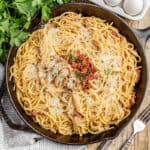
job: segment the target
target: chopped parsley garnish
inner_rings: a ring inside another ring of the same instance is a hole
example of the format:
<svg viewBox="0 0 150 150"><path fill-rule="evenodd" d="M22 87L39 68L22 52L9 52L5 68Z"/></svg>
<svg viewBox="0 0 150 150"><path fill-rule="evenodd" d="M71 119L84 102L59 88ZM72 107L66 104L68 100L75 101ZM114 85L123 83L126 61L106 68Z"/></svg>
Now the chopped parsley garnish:
<svg viewBox="0 0 150 150"><path fill-rule="evenodd" d="M103 80L99 80L99 85L100 87L103 82Z"/></svg>
<svg viewBox="0 0 150 150"><path fill-rule="evenodd" d="M90 74L91 72L91 70L89 68L87 71L87 74Z"/></svg>
<svg viewBox="0 0 150 150"><path fill-rule="evenodd" d="M74 62L78 59L74 56L72 55L71 55L71 61Z"/></svg>
<svg viewBox="0 0 150 150"><path fill-rule="evenodd" d="M110 73L110 69L104 69L104 74L107 75Z"/></svg>
<svg viewBox="0 0 150 150"><path fill-rule="evenodd" d="M60 75L61 71L60 69L57 74L58 75Z"/></svg>
<svg viewBox="0 0 150 150"><path fill-rule="evenodd" d="M89 89L91 85L90 84L90 80L96 79L96 75L95 74L97 70L96 69L93 64L92 64L90 60L86 55L82 54L81 54L79 50L76 51L76 56L70 55L69 59L69 63L71 66L75 71L75 75L78 79L79 77L80 83L81 83L84 90Z"/></svg>
<svg viewBox="0 0 150 150"><path fill-rule="evenodd" d="M54 73L54 76L56 76L60 75L61 71L60 69L57 73Z"/></svg>
<svg viewBox="0 0 150 150"><path fill-rule="evenodd" d="M83 78L87 77L79 72L75 72L76 77L78 78L82 78L85 79Z"/></svg>
<svg viewBox="0 0 150 150"><path fill-rule="evenodd" d="M102 61L101 59L101 63L104 63L103 59Z"/></svg>
<svg viewBox="0 0 150 150"><path fill-rule="evenodd" d="M43 88L42 92L45 93L47 88Z"/></svg>
<svg viewBox="0 0 150 150"><path fill-rule="evenodd" d="M88 82L86 81L88 80L84 79L81 81L82 85L84 85Z"/></svg>

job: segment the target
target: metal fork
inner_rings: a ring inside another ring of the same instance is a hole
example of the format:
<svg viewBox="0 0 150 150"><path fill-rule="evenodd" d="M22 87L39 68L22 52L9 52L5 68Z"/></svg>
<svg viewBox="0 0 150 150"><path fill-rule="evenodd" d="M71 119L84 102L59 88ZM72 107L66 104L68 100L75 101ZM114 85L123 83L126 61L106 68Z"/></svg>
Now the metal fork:
<svg viewBox="0 0 150 150"><path fill-rule="evenodd" d="M135 122L133 124L133 128L134 130L130 136L121 147L120 150L128 150L130 143L131 145L132 140L138 132L142 131L142 129L143 131L146 125L150 119L150 104L143 110L144 111L140 113L137 120L135 120Z"/></svg>

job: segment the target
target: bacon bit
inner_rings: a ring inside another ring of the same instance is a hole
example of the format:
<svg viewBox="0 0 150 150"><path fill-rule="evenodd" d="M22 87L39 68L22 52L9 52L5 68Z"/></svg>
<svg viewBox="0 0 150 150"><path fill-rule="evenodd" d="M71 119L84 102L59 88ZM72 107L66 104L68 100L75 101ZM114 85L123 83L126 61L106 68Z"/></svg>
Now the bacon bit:
<svg viewBox="0 0 150 150"><path fill-rule="evenodd" d="M84 117L83 116L80 112L78 112L75 110L74 109L74 114L73 115L74 119L77 118L75 119L80 118L80 119Z"/></svg>
<svg viewBox="0 0 150 150"><path fill-rule="evenodd" d="M81 55L79 50L77 50L77 56L79 57Z"/></svg>
<svg viewBox="0 0 150 150"><path fill-rule="evenodd" d="M49 112L49 109L47 108L44 109L46 110L44 111Z"/></svg>
<svg viewBox="0 0 150 150"><path fill-rule="evenodd" d="M116 37L119 37L117 33L118 32L112 31L112 35Z"/></svg>
<svg viewBox="0 0 150 150"><path fill-rule="evenodd" d="M33 117L37 115L42 115L42 112L35 110L31 113L31 117L32 115Z"/></svg>
<svg viewBox="0 0 150 150"><path fill-rule="evenodd" d="M126 58L128 55L126 52L126 50L124 54L125 56Z"/></svg>
<svg viewBox="0 0 150 150"><path fill-rule="evenodd" d="M91 73L87 76L87 80L91 80L95 79L95 75L92 73Z"/></svg>
<svg viewBox="0 0 150 150"><path fill-rule="evenodd" d="M141 71L139 68L137 71L137 74L136 83L138 83L140 79Z"/></svg>
<svg viewBox="0 0 150 150"><path fill-rule="evenodd" d="M74 21L79 22L80 22L80 19L79 18L75 18Z"/></svg>
<svg viewBox="0 0 150 150"><path fill-rule="evenodd" d="M73 68L77 68L78 64L75 62L71 62L72 69Z"/></svg>
<svg viewBox="0 0 150 150"><path fill-rule="evenodd" d="M134 92L131 97L130 102L131 106L135 104L135 100L136 96L135 97L135 92Z"/></svg>
<svg viewBox="0 0 150 150"><path fill-rule="evenodd" d="M86 68L84 68L81 70L81 74L86 74L88 69Z"/></svg>
<svg viewBox="0 0 150 150"><path fill-rule="evenodd" d="M86 90L90 88L91 87L91 83L90 85L89 81L88 81L84 84L83 89L84 90Z"/></svg>
<svg viewBox="0 0 150 150"><path fill-rule="evenodd" d="M100 42L96 40L92 40L92 44L96 47L97 50L101 50L101 48L99 43Z"/></svg>
<svg viewBox="0 0 150 150"><path fill-rule="evenodd" d="M75 110L74 111L74 116L80 117L82 115L80 113Z"/></svg>
<svg viewBox="0 0 150 150"><path fill-rule="evenodd" d="M89 25L88 20L87 19L83 19L83 26L86 27Z"/></svg>
<svg viewBox="0 0 150 150"><path fill-rule="evenodd" d="M96 73L96 69L92 63L90 61L88 57L82 54L81 54L79 50L77 50L75 58L77 59L73 60L72 61L72 56L70 56L69 61L69 63L76 72L76 77L80 79L82 86L84 90L89 89L91 86L89 81L97 78Z"/></svg>
<svg viewBox="0 0 150 150"><path fill-rule="evenodd" d="M127 66L127 68L130 72L132 68L131 66Z"/></svg>

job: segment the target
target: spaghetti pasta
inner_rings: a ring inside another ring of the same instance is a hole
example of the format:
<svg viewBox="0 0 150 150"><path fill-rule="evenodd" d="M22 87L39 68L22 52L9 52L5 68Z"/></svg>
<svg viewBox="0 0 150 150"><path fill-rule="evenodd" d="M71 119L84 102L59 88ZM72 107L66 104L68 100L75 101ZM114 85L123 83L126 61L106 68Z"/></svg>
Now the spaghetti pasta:
<svg viewBox="0 0 150 150"><path fill-rule="evenodd" d="M137 65L141 60L132 43L128 42L126 38L122 35L119 32L113 25L108 23L104 20L94 17L85 17L80 14L77 14L73 12L66 12L59 16L51 19L49 21L44 27L33 32L28 40L20 46L10 70L11 74L10 79L14 81L14 89L17 95L18 101L27 114L31 116L40 126L53 132L65 135L79 134L81 136L88 133L95 134L111 129L112 125L116 125L130 114L131 110L131 106L135 103L135 97L134 88L140 77L140 66Z"/></svg>

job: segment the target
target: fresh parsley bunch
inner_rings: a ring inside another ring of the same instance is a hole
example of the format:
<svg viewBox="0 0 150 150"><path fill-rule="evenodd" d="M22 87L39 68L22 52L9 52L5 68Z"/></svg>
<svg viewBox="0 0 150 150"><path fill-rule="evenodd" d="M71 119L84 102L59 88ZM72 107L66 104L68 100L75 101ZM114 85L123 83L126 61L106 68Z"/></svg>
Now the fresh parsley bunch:
<svg viewBox="0 0 150 150"><path fill-rule="evenodd" d="M0 0L0 61L5 61L7 54L8 51L11 46L19 46L29 35L29 33L23 31L23 29L28 29L30 26L31 20L35 14L39 11L41 12L41 20L43 21L47 21L49 18L51 13L50 8L57 5L70 2L72 0Z"/></svg>

